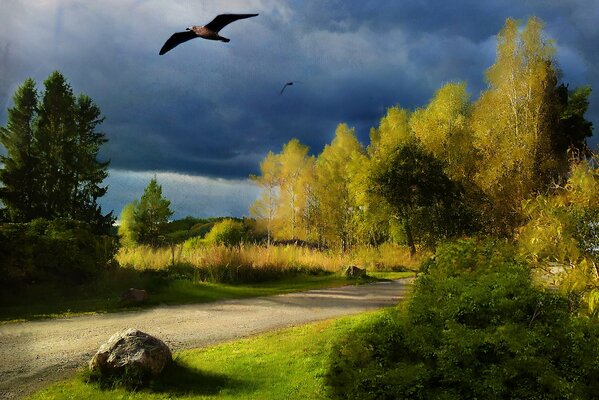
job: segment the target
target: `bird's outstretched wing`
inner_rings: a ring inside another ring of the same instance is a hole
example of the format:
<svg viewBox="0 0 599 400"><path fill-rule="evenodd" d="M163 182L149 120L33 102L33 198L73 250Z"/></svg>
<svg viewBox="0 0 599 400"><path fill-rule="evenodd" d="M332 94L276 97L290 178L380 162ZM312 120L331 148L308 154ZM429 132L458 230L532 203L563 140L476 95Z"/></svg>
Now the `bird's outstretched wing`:
<svg viewBox="0 0 599 400"><path fill-rule="evenodd" d="M205 27L215 32L218 32L227 25L237 20L242 19L258 16L260 14L222 14L215 17L212 21L208 23Z"/></svg>
<svg viewBox="0 0 599 400"><path fill-rule="evenodd" d="M298 83L301 81L290 81L286 83L285 83L283 87L280 92L280 96L281 95L287 86L291 86L295 84L293 83Z"/></svg>
<svg viewBox="0 0 599 400"><path fill-rule="evenodd" d="M159 55L163 55L164 54L178 45L194 38L199 37L192 31L186 31L182 32L178 32L173 34L165 43L160 50Z"/></svg>
<svg viewBox="0 0 599 400"><path fill-rule="evenodd" d="M287 82L287 84L286 82L280 92L280 96L288 85L289 86L290 86L294 83Z"/></svg>

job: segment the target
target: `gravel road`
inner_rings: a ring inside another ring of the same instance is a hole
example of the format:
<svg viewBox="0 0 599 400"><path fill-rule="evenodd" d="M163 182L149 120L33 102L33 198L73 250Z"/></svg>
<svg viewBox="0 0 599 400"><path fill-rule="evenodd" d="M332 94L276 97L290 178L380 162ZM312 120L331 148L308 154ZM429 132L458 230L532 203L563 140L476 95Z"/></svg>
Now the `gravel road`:
<svg viewBox="0 0 599 400"><path fill-rule="evenodd" d="M192 305L164 306L141 311L85 316L0 325L0 398L15 399L25 396L55 381L69 376L74 370L87 362L103 342L116 332L129 327L136 328L162 339L173 350L201 347L292 325L357 313L394 304L405 296L408 286L408 280L395 281L308 291L276 296L224 301Z"/></svg>

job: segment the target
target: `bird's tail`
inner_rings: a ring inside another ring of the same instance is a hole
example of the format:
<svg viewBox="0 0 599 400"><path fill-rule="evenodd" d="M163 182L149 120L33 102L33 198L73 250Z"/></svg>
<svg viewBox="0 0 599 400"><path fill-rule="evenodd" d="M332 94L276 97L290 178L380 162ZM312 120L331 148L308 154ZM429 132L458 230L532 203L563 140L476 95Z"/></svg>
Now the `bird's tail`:
<svg viewBox="0 0 599 400"><path fill-rule="evenodd" d="M224 37L220 37L220 38L219 40L226 43L231 41L230 40L230 39Z"/></svg>

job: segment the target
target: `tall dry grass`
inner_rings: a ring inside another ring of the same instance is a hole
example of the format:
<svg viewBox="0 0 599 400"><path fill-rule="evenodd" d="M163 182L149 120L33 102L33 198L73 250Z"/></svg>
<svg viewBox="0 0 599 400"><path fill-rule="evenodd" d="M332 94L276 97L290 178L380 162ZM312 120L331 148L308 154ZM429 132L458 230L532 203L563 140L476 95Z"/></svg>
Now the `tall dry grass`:
<svg viewBox="0 0 599 400"><path fill-rule="evenodd" d="M142 271L147 270L158 271L184 267L202 280L219 281L255 281L277 276L299 273L317 274L328 272L333 273L341 271L344 266L355 265L364 267L371 271L416 270L420 264L423 254L410 258L407 248L388 244L377 247L360 248L348 253L329 250L319 250L295 246L273 246L245 245L230 247L219 245L202 245L194 247L179 245L169 247L155 248L147 246L122 247L116 257L120 265Z"/></svg>

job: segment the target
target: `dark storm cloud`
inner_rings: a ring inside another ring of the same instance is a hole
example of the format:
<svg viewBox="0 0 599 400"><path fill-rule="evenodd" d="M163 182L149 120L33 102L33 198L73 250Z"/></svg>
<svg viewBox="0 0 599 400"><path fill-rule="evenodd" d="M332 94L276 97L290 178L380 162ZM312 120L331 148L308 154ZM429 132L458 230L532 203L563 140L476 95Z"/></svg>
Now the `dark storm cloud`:
<svg viewBox="0 0 599 400"><path fill-rule="evenodd" d="M35 4L14 0L3 0L0 5L0 94L5 96L29 75L40 83L56 68L66 75L77 92L86 92L97 102L107 119L101 127L110 140L101 154L112 161L111 166L120 170L169 171L216 177L241 178L257 171L258 163L269 150L278 151L291 137L297 137L316 153L332 139L336 125L343 121L355 127L359 138L366 143L370 126L375 126L387 107L397 104L410 108L425 105L437 88L445 82L466 80L474 99L484 87L483 71L494 61L495 36L508 16L524 19L533 14L545 20L548 36L557 39L559 61L566 81L576 85L588 83L599 88L599 55L594 46L599 42L599 6L595 0L567 1L457 1L385 0L374 2L330 0L324 1L275 0L230 1L224 6L218 1L130 1L38 0ZM219 12L258 12L261 16L231 24L221 33L233 41L227 44L198 40L185 43L163 56L157 56L158 49L171 34L193 24L204 24ZM598 125L599 89L593 93L590 116ZM279 95L282 84L291 80L300 82ZM0 124L6 120L5 106L0 115Z"/></svg>

